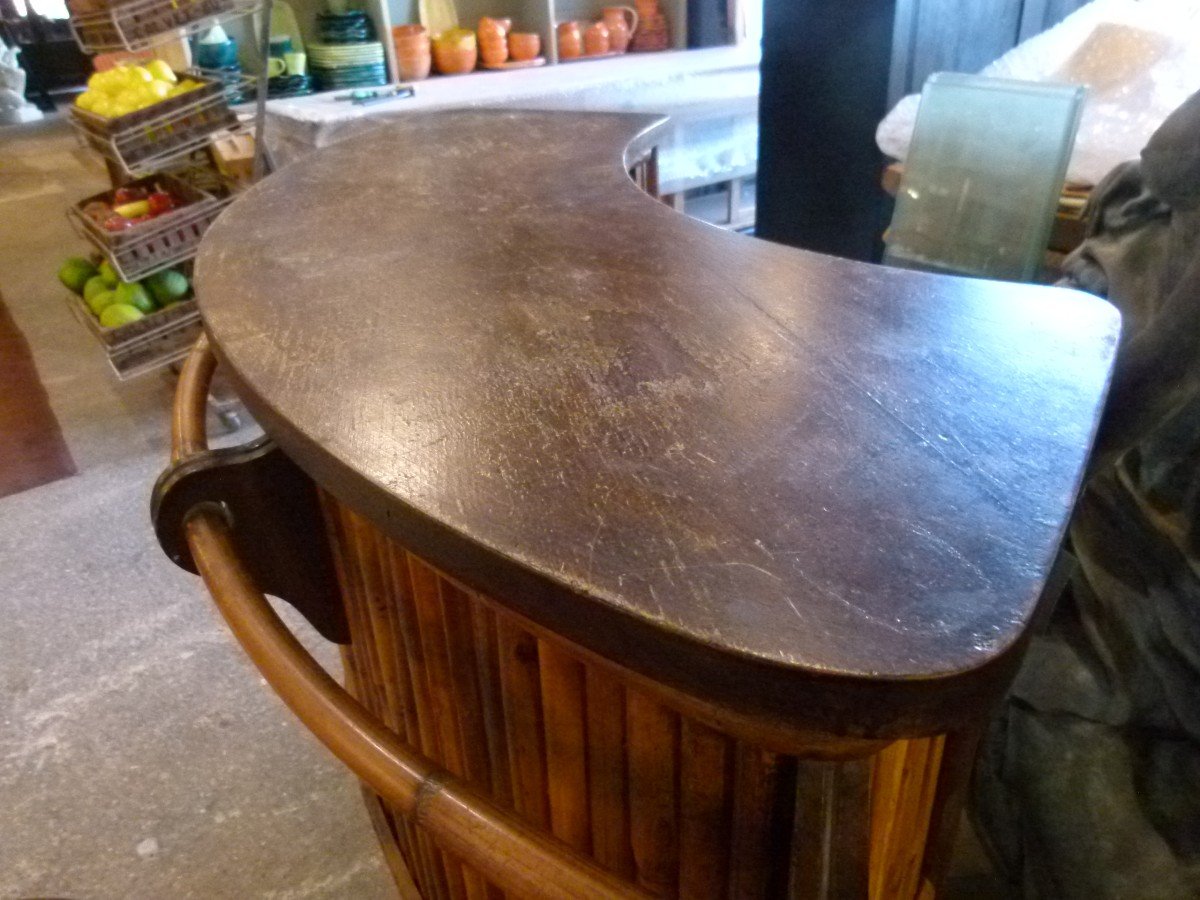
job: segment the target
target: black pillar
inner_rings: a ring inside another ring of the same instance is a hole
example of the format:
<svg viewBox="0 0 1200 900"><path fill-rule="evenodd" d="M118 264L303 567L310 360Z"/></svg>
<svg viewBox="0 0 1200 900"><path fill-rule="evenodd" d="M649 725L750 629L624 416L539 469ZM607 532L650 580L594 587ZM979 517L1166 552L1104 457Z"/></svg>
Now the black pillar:
<svg viewBox="0 0 1200 900"><path fill-rule="evenodd" d="M732 41L729 26L729 5L732 0L690 0L687 4L687 35L689 48L702 48L726 45Z"/></svg>
<svg viewBox="0 0 1200 900"><path fill-rule="evenodd" d="M756 235L766 239L846 257L868 260L878 258L879 242L889 204L879 184L884 160L874 144L875 127L886 113L895 0L764 0L764 19Z"/></svg>

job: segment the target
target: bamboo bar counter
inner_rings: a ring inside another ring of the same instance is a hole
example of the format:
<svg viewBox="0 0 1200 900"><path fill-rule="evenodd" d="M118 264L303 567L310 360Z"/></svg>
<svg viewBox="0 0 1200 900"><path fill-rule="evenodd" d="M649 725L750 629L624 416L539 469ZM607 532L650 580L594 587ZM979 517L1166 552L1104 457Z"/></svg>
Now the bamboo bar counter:
<svg viewBox="0 0 1200 900"><path fill-rule="evenodd" d="M168 555L202 576L238 640L295 714L359 777L397 886L431 900L545 898L934 897L948 859L980 727L1009 684L1036 623L1102 408L1120 324L1105 301L1064 290L927 275L842 261L727 233L686 218L653 199L655 118L637 115L466 111L419 116L314 153L249 190L209 230L197 264L196 286L207 333L183 372L174 420L175 461L155 487L155 524ZM268 437L232 450L206 450L203 395L217 361ZM262 592L284 597L343 648L344 688L313 661L273 613Z"/></svg>

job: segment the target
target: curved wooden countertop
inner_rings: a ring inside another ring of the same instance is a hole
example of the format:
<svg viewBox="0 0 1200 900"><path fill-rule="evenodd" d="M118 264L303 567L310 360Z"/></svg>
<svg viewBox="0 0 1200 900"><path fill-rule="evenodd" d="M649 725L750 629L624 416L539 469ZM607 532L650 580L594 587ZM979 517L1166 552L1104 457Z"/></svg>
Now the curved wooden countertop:
<svg viewBox="0 0 1200 900"><path fill-rule="evenodd" d="M830 258L721 231L684 217L639 191L625 173L626 151L649 146L658 119L638 115L464 111L416 117L318 152L256 186L227 210L204 238L195 280L206 329L251 411L290 455L325 487L444 570L591 650L724 710L851 735L890 736L951 727L994 697L1012 672L1072 506L1104 397L1120 321L1105 301L1076 292L905 272Z"/></svg>

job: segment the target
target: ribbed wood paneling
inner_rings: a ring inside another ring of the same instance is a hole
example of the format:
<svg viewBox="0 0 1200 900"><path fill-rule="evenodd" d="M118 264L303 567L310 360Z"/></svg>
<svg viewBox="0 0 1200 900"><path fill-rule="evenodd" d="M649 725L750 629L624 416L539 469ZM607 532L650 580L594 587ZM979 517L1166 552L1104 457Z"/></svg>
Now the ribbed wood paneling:
<svg viewBox="0 0 1200 900"><path fill-rule="evenodd" d="M918 896L942 747L940 738L896 742L872 758L839 763L808 761L754 747L694 720L560 641L534 631L497 602L461 586L384 536L347 508L325 496L324 506L353 641L343 655L348 690L410 745L541 828L655 895L700 900L746 900L787 895L795 897L860 896L891 900ZM431 900L498 900L506 895L436 847L415 823L387 808L373 820L389 851L398 852L422 896Z"/></svg>

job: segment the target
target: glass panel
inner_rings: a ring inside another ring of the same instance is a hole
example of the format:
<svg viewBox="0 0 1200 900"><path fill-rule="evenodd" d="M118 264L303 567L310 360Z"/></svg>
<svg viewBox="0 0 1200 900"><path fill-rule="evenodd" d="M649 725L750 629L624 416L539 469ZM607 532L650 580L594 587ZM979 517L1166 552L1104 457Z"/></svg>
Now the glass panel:
<svg viewBox="0 0 1200 900"><path fill-rule="evenodd" d="M930 77L925 86L888 236L884 260L887 264L1013 280L1033 280L1041 265L1078 126L1086 88L1074 85L1025 82L940 72Z"/></svg>

